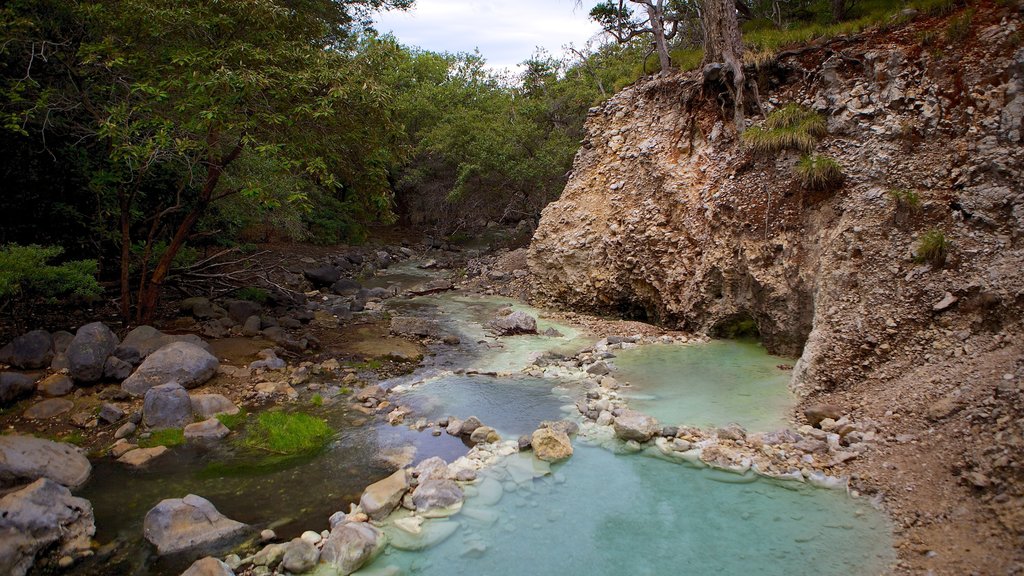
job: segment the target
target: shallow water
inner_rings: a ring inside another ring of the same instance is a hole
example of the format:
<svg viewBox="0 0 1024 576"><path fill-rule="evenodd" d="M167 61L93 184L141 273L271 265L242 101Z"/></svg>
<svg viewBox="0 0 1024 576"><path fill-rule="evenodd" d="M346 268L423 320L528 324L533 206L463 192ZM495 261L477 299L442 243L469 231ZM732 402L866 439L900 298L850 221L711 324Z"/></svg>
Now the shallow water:
<svg viewBox="0 0 1024 576"><path fill-rule="evenodd" d="M738 423L753 431L770 431L791 425L787 417L797 398L787 389L792 371L779 369L777 365L792 365L792 359L768 355L761 345L754 341L716 340L704 344L690 345L650 345L616 352L614 377L632 386L620 390L632 408L648 414L669 425L723 426L732 422Z"/></svg>
<svg viewBox="0 0 1024 576"><path fill-rule="evenodd" d="M738 476L666 462L643 455L617 455L607 450L577 444L574 456L555 468L555 475L517 483L502 469L488 474L480 484L479 496L468 500L463 512L451 519L460 524L459 530L438 546L424 552L393 551L379 558L366 572L395 565L405 574L557 575L584 574L595 576L690 574L814 576L885 574L894 554L888 545L889 529L882 515L861 501L850 498L843 492L764 480L736 483Z"/></svg>

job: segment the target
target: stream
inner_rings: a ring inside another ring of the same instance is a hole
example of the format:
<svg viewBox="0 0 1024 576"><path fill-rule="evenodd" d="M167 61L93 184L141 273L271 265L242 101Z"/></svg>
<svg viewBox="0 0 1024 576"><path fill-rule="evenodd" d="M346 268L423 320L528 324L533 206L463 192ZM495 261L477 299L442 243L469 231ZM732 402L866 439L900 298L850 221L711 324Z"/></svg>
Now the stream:
<svg viewBox="0 0 1024 576"><path fill-rule="evenodd" d="M707 574L864 575L884 573L894 560L890 528L881 512L841 491L713 470L662 458L655 448L633 453L619 440L581 436L574 439L575 453L568 461L550 466L527 453L515 454L482 472L476 483L467 487L464 510L449 519L427 521L423 535L413 539L390 526L385 527L393 546L358 574L592 574ZM460 337L460 345L438 347L415 373L381 383L392 390L391 402L414 409L403 425L393 426L352 409L341 399L303 410L322 417L338 432L334 441L316 456L271 459L228 444L213 448L180 447L146 471L128 472L109 459L95 461L93 477L80 494L94 504L98 541L127 543L109 566L119 573L176 575L189 563L158 557L141 538L144 514L160 500L194 493L209 499L225 516L260 527L271 526L284 541L306 530L325 530L329 515L357 501L363 488L399 468L437 455L450 462L469 451L461 439L412 430L408 424L420 419L475 416L509 440L531 432L544 420L580 419L574 403L587 393L581 380L529 376L521 372L544 352L575 353L598 341L578 328L541 319L542 312L510 299L451 293L387 300L387 314L427 318ZM796 401L787 388L790 359L769 356L755 341L714 341L702 344L641 346L616 351L612 374L626 385L620 392L632 409L646 412L666 424L718 426L736 422L755 432L791 426L787 414ZM493 338L483 327L506 305L538 316L538 329L552 334ZM436 276L409 263L397 266L367 284L401 290Z"/></svg>

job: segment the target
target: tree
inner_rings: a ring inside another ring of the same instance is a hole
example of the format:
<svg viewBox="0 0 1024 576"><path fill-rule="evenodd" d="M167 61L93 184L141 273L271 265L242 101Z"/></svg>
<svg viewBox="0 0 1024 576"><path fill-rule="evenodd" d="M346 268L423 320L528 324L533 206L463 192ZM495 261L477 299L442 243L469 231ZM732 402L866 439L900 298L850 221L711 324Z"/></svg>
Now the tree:
<svg viewBox="0 0 1024 576"><path fill-rule="evenodd" d="M654 47L657 52L662 72L671 69L671 59L667 43L675 37L678 25L684 14L682 10L683 3L671 0L628 0L628 2L642 6L646 17L637 18L625 0L606 0L590 10L590 18L601 25L605 32L611 35L620 43L626 43L639 36L649 34L653 35Z"/></svg>
<svg viewBox="0 0 1024 576"><path fill-rule="evenodd" d="M25 126L28 117L46 118L38 123L39 130L53 130L51 116L68 117L68 130L104 150L93 178L97 195L110 200L119 223L122 311L127 315L131 305L130 252L136 235L144 239L137 289L137 319L149 321L173 262L211 206L238 195L257 196L273 193L244 171L254 165L291 176L295 187L287 192L291 200L302 202L311 190L336 190L386 206L390 194L385 172L372 166L386 147L390 126L386 108L392 94L375 79L375 62L363 60L354 48L359 25L369 9L408 7L413 0L233 0L219 1L105 0L77 3L66 0L46 0L47 11L30 1L20 0L3 12L2 28L20 31L28 78L38 85L33 94L24 88L29 82L16 83L17 91L5 89L4 125ZM60 69L59 81L32 77L32 66L46 42L63 50L48 63ZM73 36L50 39L54 13L72 22L59 28ZM22 112L25 120L15 125L11 108Z"/></svg>
<svg viewBox="0 0 1024 576"><path fill-rule="evenodd" d="M744 115L743 104L745 79L743 69L743 45L738 23L735 0L703 0L702 22L704 29L704 67L705 79L709 79L709 71L718 69L722 71L722 78L728 88L729 84L728 74L731 73L732 86L731 91L734 102L734 122L738 130L742 131L744 126Z"/></svg>

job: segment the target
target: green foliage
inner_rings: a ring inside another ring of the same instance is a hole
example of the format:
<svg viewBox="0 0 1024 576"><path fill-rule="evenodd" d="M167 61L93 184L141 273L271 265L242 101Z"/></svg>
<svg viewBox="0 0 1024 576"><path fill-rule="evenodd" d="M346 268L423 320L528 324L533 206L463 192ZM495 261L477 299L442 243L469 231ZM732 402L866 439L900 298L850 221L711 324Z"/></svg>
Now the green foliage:
<svg viewBox="0 0 1024 576"><path fill-rule="evenodd" d="M235 430L243 424L245 423L248 413L244 410L239 410L239 412L232 414L218 414L216 417L218 421L230 430Z"/></svg>
<svg viewBox="0 0 1024 576"><path fill-rule="evenodd" d="M86 440L84 433L78 430L74 430L56 438L57 441L68 443L77 446L81 446L85 444Z"/></svg>
<svg viewBox="0 0 1024 576"><path fill-rule="evenodd" d="M68 296L90 299L98 297L101 292L101 288L96 280L97 264L95 260L68 261L57 265L49 263L63 254L63 248L56 246L21 245L9 244L0 246L0 299L8 299L30 297L54 298Z"/></svg>
<svg viewBox="0 0 1024 576"><path fill-rule="evenodd" d="M703 60L704 54L703 48L685 48L681 47L671 51L671 58L674 65L680 70L685 72L699 68Z"/></svg>
<svg viewBox="0 0 1024 576"><path fill-rule="evenodd" d="M945 262L952 245L950 241L945 236L944 232L938 229L931 229L923 234L919 239L915 253L915 261L921 263L929 263L936 267L942 266Z"/></svg>
<svg viewBox="0 0 1024 576"><path fill-rule="evenodd" d="M894 203L897 209L906 212L918 212L921 208L921 200L916 191L910 189L900 188L888 190L888 194Z"/></svg>
<svg viewBox="0 0 1024 576"><path fill-rule="evenodd" d="M814 155L803 155L795 167L796 178L804 188L818 190L830 189L840 186L844 178L842 167L833 159L826 156Z"/></svg>
<svg viewBox="0 0 1024 576"><path fill-rule="evenodd" d="M333 432L325 420L301 413L288 413L276 410L260 413L255 422L249 425L242 444L250 447L280 454L296 454L312 452L321 449L333 437Z"/></svg>
<svg viewBox="0 0 1024 576"><path fill-rule="evenodd" d="M183 445L185 441L183 429L179 428L168 428L164 429L153 430L148 438L140 438L138 445L143 448L149 448L158 446L173 447Z"/></svg>
<svg viewBox="0 0 1024 576"><path fill-rule="evenodd" d="M251 286L238 289L234 294L236 298L253 302L264 304L270 300L270 293L261 288Z"/></svg>
<svg viewBox="0 0 1024 576"><path fill-rule="evenodd" d="M934 16L944 16L953 12L956 8L956 0L913 0L909 3L908 8L914 9L926 14Z"/></svg>
<svg viewBox="0 0 1024 576"><path fill-rule="evenodd" d="M745 144L759 154L768 154L790 149L807 153L813 150L819 139L827 133L826 121L820 114L795 104L788 104L769 113L761 125L754 126L744 132L742 138Z"/></svg>
<svg viewBox="0 0 1024 576"><path fill-rule="evenodd" d="M974 10L969 8L959 15L950 20L944 32L944 37L948 43L955 43L964 41L970 33L970 29L973 22Z"/></svg>

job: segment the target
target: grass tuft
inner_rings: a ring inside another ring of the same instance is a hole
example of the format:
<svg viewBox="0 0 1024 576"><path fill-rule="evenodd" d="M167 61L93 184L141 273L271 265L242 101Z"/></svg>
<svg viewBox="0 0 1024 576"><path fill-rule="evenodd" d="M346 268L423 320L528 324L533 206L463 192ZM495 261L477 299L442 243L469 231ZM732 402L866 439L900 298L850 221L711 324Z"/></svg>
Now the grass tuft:
<svg viewBox="0 0 1024 576"><path fill-rule="evenodd" d="M704 55L704 50L701 48L680 48L670 52L671 60L678 69L684 72L696 69L701 65Z"/></svg>
<svg viewBox="0 0 1024 576"><path fill-rule="evenodd" d="M288 413L275 410L260 413L255 422L248 426L248 431L242 443L247 446L280 454L296 454L312 452L323 448L333 436L333 432L325 420L301 413Z"/></svg>
<svg viewBox="0 0 1024 576"><path fill-rule="evenodd" d="M920 197L915 190L900 188L888 190L888 195L893 201L897 209L906 212L916 212L920 210L922 205Z"/></svg>
<svg viewBox="0 0 1024 576"><path fill-rule="evenodd" d="M149 448L158 446L173 447L183 445L185 441L183 429L177 428L170 428L166 429L153 430L149 438L140 438L138 445L143 448Z"/></svg>
<svg viewBox="0 0 1024 576"><path fill-rule="evenodd" d="M838 187L845 178L840 164L833 159L825 156L811 155L804 155L797 164L795 168L796 175L802 186L808 189L821 190Z"/></svg>
<svg viewBox="0 0 1024 576"><path fill-rule="evenodd" d="M970 29L973 22L974 10L970 9L965 11L957 17L951 19L944 33L945 38L948 43L958 43L964 41L970 33Z"/></svg>
<svg viewBox="0 0 1024 576"><path fill-rule="evenodd" d="M770 154L791 148L808 154L813 149L819 139L827 133L826 121L820 114L796 104L788 104L769 113L762 124L748 129L742 136L744 142L758 154Z"/></svg>
<svg viewBox="0 0 1024 576"><path fill-rule="evenodd" d="M235 292L235 296L239 299L264 304L270 300L270 293L263 289L256 287L245 287L239 289Z"/></svg>
<svg viewBox="0 0 1024 576"><path fill-rule="evenodd" d="M244 423L248 415L245 410L241 410L235 414L220 414L215 417L219 420L218 421L230 430L235 430Z"/></svg>
<svg viewBox="0 0 1024 576"><path fill-rule="evenodd" d="M942 231L938 229L932 229L925 233L919 238L917 248L915 252L915 261L921 263L929 263L936 267L941 266L945 263L951 244Z"/></svg>

